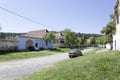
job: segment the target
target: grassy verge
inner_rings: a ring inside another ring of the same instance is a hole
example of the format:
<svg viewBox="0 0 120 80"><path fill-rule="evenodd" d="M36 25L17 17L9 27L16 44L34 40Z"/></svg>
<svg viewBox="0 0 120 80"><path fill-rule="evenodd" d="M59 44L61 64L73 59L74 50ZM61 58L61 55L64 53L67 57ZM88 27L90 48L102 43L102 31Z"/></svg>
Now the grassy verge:
<svg viewBox="0 0 120 80"><path fill-rule="evenodd" d="M22 77L20 80L120 80L120 52L116 52L110 51L108 52L104 52L102 55L101 53L97 54L88 54L80 57L67 60L60 62L56 64L52 67L51 68L43 69L41 72L35 73L34 74Z"/></svg>
<svg viewBox="0 0 120 80"><path fill-rule="evenodd" d="M6 52L8 51L4 52L6 51L1 51L0 54L0 62L5 61L15 60L20 59L32 58L36 57L45 56L51 55L59 53L62 53L70 50L67 48L63 48L65 49L57 49L47 50L39 51L25 52Z"/></svg>

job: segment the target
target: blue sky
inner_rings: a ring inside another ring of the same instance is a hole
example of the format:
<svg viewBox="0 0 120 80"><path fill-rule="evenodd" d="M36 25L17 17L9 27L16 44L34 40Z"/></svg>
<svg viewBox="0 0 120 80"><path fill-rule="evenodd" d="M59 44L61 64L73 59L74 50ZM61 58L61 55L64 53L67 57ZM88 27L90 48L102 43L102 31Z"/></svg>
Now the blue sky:
<svg viewBox="0 0 120 80"><path fill-rule="evenodd" d="M43 24L50 26L51 28L34 23L21 18L17 16L0 9L0 23L2 27L1 33L2 32L15 32L19 33L22 32L26 32L34 30L46 29L54 31L60 31L65 29L68 28L75 32L86 33L97 33L99 34L101 29L106 25L106 23L110 21L109 14L111 14L113 11L115 3L116 0L0 0L0 7L2 7L9 10L14 12L23 16L31 19Z"/></svg>

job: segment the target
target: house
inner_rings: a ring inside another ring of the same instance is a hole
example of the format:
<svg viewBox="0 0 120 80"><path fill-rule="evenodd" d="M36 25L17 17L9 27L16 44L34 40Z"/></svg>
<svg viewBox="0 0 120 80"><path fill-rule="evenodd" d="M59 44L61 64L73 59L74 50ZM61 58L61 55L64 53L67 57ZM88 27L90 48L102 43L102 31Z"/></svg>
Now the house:
<svg viewBox="0 0 120 80"><path fill-rule="evenodd" d="M116 31L114 35L113 36L113 50L119 50L120 52L120 19L119 21L120 17L120 0L117 0L116 3L115 7L114 8L114 20L116 24Z"/></svg>
<svg viewBox="0 0 120 80"><path fill-rule="evenodd" d="M56 32L55 35L54 46L59 47L61 48L66 47L64 41L64 37L62 33L60 32Z"/></svg>
<svg viewBox="0 0 120 80"><path fill-rule="evenodd" d="M38 30L34 31L31 31L24 35L19 36L18 39L18 50L21 50L19 51L24 50L37 50L49 48L53 48L53 41L50 41L46 44L44 40L44 39L46 36L48 32L48 30Z"/></svg>
<svg viewBox="0 0 120 80"><path fill-rule="evenodd" d="M111 41L107 41L105 44L106 49L111 50L113 47L113 42Z"/></svg>

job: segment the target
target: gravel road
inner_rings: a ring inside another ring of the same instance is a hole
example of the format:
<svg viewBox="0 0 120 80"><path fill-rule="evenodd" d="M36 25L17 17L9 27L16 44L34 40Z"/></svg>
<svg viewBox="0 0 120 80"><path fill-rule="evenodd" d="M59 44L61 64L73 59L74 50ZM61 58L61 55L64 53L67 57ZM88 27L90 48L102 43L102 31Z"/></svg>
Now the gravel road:
<svg viewBox="0 0 120 80"><path fill-rule="evenodd" d="M43 68L48 67L52 65L56 62L67 59L69 59L68 54L69 53L59 53L61 54L57 54L49 56L41 57L37 58L25 59L12 61L6 62L1 62L0 65L0 80L15 80L16 77L22 76L28 74L35 73L33 72L38 72ZM88 52L94 49L91 48L89 49L87 49L82 51L83 53Z"/></svg>

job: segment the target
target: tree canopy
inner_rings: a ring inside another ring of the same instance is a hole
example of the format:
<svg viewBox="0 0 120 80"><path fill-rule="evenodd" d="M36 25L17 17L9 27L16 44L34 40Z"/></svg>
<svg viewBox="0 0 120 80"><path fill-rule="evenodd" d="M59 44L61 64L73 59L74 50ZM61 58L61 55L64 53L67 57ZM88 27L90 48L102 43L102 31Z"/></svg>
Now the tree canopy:
<svg viewBox="0 0 120 80"><path fill-rule="evenodd" d="M64 39L65 44L66 44L71 47L74 45L78 45L78 35L70 30L71 29L66 29L63 31Z"/></svg>
<svg viewBox="0 0 120 80"><path fill-rule="evenodd" d="M46 46L49 41L50 43L50 41L55 39L55 35L54 32L49 32L44 39L46 43Z"/></svg>
<svg viewBox="0 0 120 80"><path fill-rule="evenodd" d="M83 45L86 43L86 39L84 34L80 39L80 44Z"/></svg>
<svg viewBox="0 0 120 80"><path fill-rule="evenodd" d="M110 41L112 38L112 36L115 32L116 31L115 24L114 22L110 22L104 27L103 28L101 31L101 33L109 37Z"/></svg>
<svg viewBox="0 0 120 80"><path fill-rule="evenodd" d="M93 44L91 45L96 44L96 40L93 36L91 37L90 38L90 44Z"/></svg>

